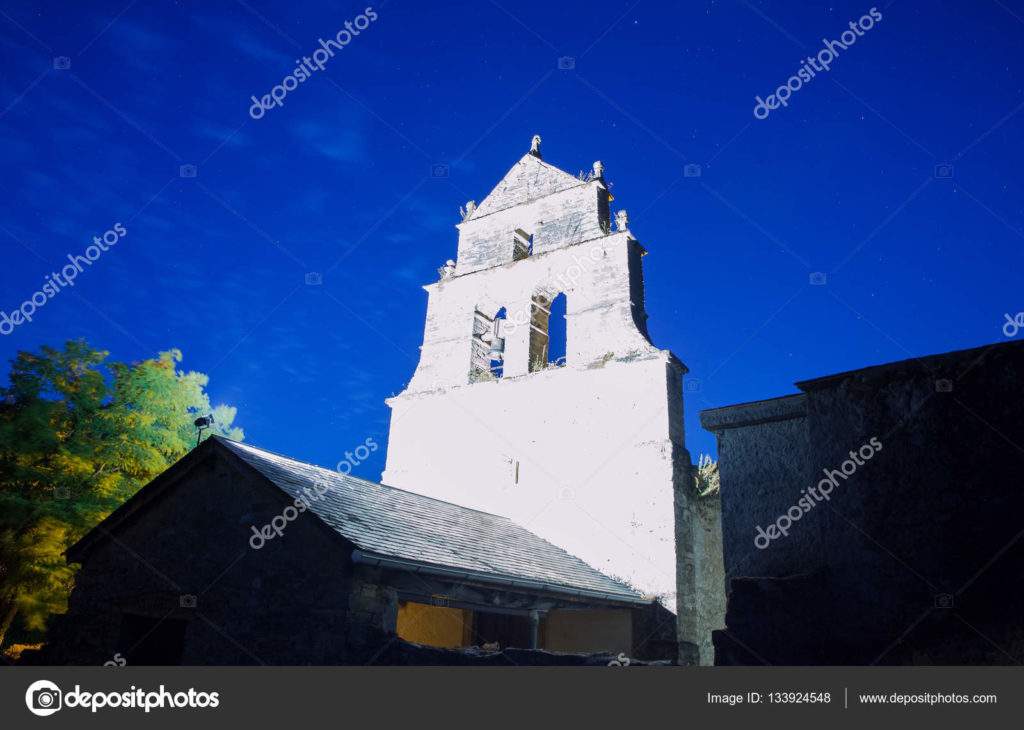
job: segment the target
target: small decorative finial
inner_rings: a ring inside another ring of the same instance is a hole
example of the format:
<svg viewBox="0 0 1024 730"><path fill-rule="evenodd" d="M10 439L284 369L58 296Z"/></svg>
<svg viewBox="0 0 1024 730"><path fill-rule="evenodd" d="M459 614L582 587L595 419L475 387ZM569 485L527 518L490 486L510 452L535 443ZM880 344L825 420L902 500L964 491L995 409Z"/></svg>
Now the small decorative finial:
<svg viewBox="0 0 1024 730"><path fill-rule="evenodd" d="M626 231L628 227L628 214L626 210L619 210L616 214L615 221L618 232Z"/></svg>
<svg viewBox="0 0 1024 730"><path fill-rule="evenodd" d="M541 157L540 147L541 143L541 136L536 134L532 138L531 145L530 154L539 158Z"/></svg>
<svg viewBox="0 0 1024 730"><path fill-rule="evenodd" d="M602 162L598 160L593 163L593 178L598 179L603 179L604 166Z"/></svg>
<svg viewBox="0 0 1024 730"><path fill-rule="evenodd" d="M439 268L438 271L441 279L444 280L451 278L454 274L456 267L456 262L450 259L445 262L445 265Z"/></svg>
<svg viewBox="0 0 1024 730"><path fill-rule="evenodd" d="M474 200L469 200L463 208L460 208L461 217L463 221L467 220L471 218L476 208L476 204Z"/></svg>

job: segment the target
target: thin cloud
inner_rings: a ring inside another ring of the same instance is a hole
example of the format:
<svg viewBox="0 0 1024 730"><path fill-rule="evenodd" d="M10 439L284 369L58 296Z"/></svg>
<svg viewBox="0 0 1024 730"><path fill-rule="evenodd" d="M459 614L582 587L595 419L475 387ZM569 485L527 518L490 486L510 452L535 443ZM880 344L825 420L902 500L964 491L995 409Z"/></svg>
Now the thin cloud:
<svg viewBox="0 0 1024 730"><path fill-rule="evenodd" d="M367 145L362 131L350 123L328 124L312 119L306 119L290 127L291 132L307 149L329 159L341 162L354 162L366 159Z"/></svg>

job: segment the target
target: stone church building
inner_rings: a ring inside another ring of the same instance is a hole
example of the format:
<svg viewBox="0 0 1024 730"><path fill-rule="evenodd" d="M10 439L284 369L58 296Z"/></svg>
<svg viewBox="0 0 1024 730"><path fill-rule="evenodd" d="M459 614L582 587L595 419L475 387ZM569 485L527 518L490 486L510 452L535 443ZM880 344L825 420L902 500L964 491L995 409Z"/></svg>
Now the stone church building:
<svg viewBox="0 0 1024 730"><path fill-rule="evenodd" d="M43 652L30 663L99 665L118 656L131 665L455 664L584 663L588 654L670 659L675 650L671 616L657 604L505 518L344 475L222 438L211 437L135 495L68 551L68 561L81 564L67 614L56 619ZM491 649L474 655L428 651L423 648L456 649L473 646Z"/></svg>
<svg viewBox="0 0 1024 730"><path fill-rule="evenodd" d="M885 364L798 382L796 394L702 411L701 424L718 436L725 566L728 574L728 610L724 629L715 632L716 665L1011 665L1024 663L1024 495L1020 478L1024 465L1024 341L1009 342Z"/></svg>
<svg viewBox="0 0 1024 730"><path fill-rule="evenodd" d="M587 663L593 655L711 664L711 632L722 624L722 555L717 498L698 500L683 432L682 380L687 368L670 352L654 346L648 336L641 261L646 252L629 228L624 210L611 219L611 196L600 161L585 175L573 176L543 161L538 138L480 205L465 205L456 255L429 286L422 358L406 390L388 401L393 413L383 485L360 480L228 440L211 438L144 488L68 551L68 561L81 564L67 614L54 622L46 648L31 662L94 664L120 654L133 664Z"/></svg>
<svg viewBox="0 0 1024 730"><path fill-rule="evenodd" d="M81 564L67 614L54 620L43 650L25 655L28 663L101 664L119 655L132 665L157 664L607 664L617 658L725 665L1004 664L1024 662L1024 533L1021 529L1024 342L1013 342L870 367L797 383L799 394L702 411L701 424L719 438L721 494L699 494L683 433L683 362L650 341L641 264L646 252L614 201L600 161L587 174L571 175L542 160L539 137L483 201L464 205L456 253L429 286L421 358L405 391L389 399L391 427L381 485L220 438L210 438L136 494L67 552L69 562Z"/></svg>
<svg viewBox="0 0 1024 730"><path fill-rule="evenodd" d="M625 210L611 216L612 197L600 161L586 174L572 175L543 161L539 136L481 204L467 203L460 222L457 259L446 264L440 281L427 286L427 316L419 364L406 390L389 400L392 416L384 483L509 517L596 567L678 608L679 638L687 652L703 646L703 661L710 664L710 630L718 628L722 578L719 518L714 504L694 505L690 457L684 444L682 382L687 367L671 352L653 345L648 333L642 267L646 250L629 230Z"/></svg>

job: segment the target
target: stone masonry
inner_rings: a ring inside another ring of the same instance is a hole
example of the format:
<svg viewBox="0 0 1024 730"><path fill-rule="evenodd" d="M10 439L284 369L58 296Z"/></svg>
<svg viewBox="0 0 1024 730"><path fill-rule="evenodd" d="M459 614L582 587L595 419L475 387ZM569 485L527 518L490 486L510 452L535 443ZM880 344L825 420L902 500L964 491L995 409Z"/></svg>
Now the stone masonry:
<svg viewBox="0 0 1024 730"><path fill-rule="evenodd" d="M671 606L678 592L680 639L687 646L686 661L696 661L696 647L717 623L697 620L697 591L709 569L697 561L722 558L703 549L705 524L717 527L717 519L703 522L691 504L691 461L684 444L682 382L686 368L671 352L654 347L647 333L641 258L647 253L630 231L621 211L612 232L609 191L599 162L591 175L575 177L542 161L537 140L534 151L522 157L480 206L467 205L459 230L458 261L446 268L439 282L427 285L428 305L419 365L405 391L387 401L393 412L383 483L509 517L608 574L625 579L646 593L664 595ZM548 307L559 293L566 296L565 364L547 362ZM500 374L481 371L476 363L495 345L501 351ZM502 309L506 317L499 327L491 324ZM677 576L677 540L681 562Z"/></svg>

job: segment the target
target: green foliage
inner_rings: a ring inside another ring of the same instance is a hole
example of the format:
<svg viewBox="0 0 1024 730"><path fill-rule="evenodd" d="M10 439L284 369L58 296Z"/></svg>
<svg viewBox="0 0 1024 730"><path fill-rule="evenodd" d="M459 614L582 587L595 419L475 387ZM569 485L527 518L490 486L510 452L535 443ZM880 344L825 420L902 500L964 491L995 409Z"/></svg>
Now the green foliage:
<svg viewBox="0 0 1024 730"><path fill-rule="evenodd" d="M713 461L709 455L703 454L698 458L698 463L694 471L695 488L699 497L707 497L718 494L720 487L720 481L719 466L718 462Z"/></svg>
<svg viewBox="0 0 1024 730"><path fill-rule="evenodd" d="M227 406L211 407L205 388L209 380L205 374L178 370L183 355L177 349L159 353L156 358L130 364L107 361L108 353L92 349L85 341L69 341L62 350L44 347L37 353L20 352L11 363L8 386L0 389L0 644L16 616L22 631L40 632L50 615L64 611L75 571L65 563L64 551L139 489L189 451L195 444L194 418L213 413L215 426L210 432L241 441L243 431L232 426L237 410Z"/></svg>

